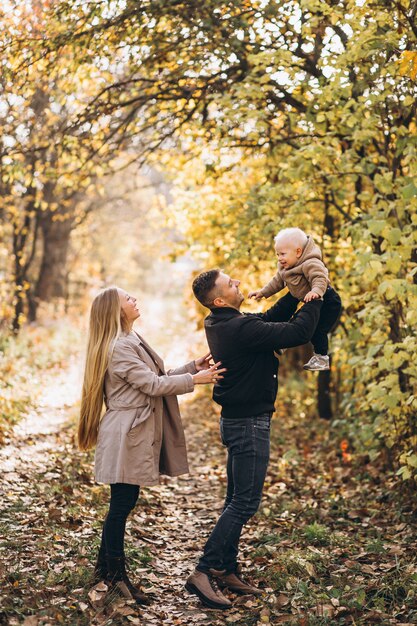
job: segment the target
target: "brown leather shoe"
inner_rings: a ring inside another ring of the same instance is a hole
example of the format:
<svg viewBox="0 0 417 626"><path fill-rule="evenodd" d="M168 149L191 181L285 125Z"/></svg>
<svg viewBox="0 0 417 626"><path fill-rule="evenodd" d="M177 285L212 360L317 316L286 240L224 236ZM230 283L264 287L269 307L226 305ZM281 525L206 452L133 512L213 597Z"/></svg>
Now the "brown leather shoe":
<svg viewBox="0 0 417 626"><path fill-rule="evenodd" d="M222 571L211 569L210 571L213 576L215 576L217 581L220 588L223 589L227 588L236 593L243 595L249 594L256 595L260 595L264 592L262 590L251 585L246 582L239 576L235 573L226 574L224 570Z"/></svg>
<svg viewBox="0 0 417 626"><path fill-rule="evenodd" d="M205 573L195 570L188 578L185 587L189 592L198 596L204 605L210 608L225 610L232 607L232 603L219 591L217 591L213 588L209 578Z"/></svg>

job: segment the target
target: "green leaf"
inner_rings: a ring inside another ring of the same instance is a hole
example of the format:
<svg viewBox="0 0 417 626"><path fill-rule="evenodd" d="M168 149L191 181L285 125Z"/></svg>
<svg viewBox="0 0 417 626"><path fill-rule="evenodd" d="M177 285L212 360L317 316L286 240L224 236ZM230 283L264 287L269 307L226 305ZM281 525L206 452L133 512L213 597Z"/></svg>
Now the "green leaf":
<svg viewBox="0 0 417 626"><path fill-rule="evenodd" d="M413 453L406 459L408 465L414 468L417 468L417 454Z"/></svg>
<svg viewBox="0 0 417 626"><path fill-rule="evenodd" d="M417 188L413 181L401 189L403 190L402 191L402 197L407 200L417 195Z"/></svg>
<svg viewBox="0 0 417 626"><path fill-rule="evenodd" d="M405 466L404 466L400 468L396 473L397 476L401 476L403 480L407 480L411 478L412 474L412 473L409 467Z"/></svg>
<svg viewBox="0 0 417 626"><path fill-rule="evenodd" d="M384 220L369 220L367 223L368 228L372 235L379 236L380 236L382 232L386 225L386 221Z"/></svg>
<svg viewBox="0 0 417 626"><path fill-rule="evenodd" d="M399 228L390 228L389 230L387 229L383 234L384 238L391 244L393 245L397 245L400 241L401 240L402 232Z"/></svg>

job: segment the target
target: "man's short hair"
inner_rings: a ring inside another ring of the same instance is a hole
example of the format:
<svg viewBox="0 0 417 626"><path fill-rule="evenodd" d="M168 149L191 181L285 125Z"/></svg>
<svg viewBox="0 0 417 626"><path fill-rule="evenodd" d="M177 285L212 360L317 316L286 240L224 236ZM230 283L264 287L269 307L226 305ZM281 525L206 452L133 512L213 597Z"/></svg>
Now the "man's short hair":
<svg viewBox="0 0 417 626"><path fill-rule="evenodd" d="M192 284L193 293L199 302L204 306L210 309L213 308L213 302L217 295L215 292L215 283L221 271L218 268L209 270L198 275L194 280Z"/></svg>

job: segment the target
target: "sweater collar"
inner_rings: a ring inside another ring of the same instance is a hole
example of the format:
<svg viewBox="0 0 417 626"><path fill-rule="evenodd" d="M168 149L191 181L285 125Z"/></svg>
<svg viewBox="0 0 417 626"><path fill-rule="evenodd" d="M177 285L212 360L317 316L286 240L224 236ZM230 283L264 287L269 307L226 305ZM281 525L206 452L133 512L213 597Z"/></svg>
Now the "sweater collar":
<svg viewBox="0 0 417 626"><path fill-rule="evenodd" d="M232 307L217 307L212 309L208 317L223 318L228 317L239 316L243 314L238 310Z"/></svg>

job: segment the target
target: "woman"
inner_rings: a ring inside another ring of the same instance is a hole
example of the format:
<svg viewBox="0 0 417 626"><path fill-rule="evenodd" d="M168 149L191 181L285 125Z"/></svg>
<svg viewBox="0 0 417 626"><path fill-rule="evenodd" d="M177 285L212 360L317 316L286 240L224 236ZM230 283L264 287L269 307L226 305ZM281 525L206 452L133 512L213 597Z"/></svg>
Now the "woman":
<svg viewBox="0 0 417 626"><path fill-rule="evenodd" d="M125 568L124 539L126 521L138 498L140 486L158 484L160 473L175 476L188 472L185 440L176 395L191 392L196 384L214 383L225 369L219 369L220 362L210 366L210 354L166 373L161 359L139 335L132 330L133 323L140 315L135 298L116 286L104 290L95 297L91 308L89 334L78 433L79 448L86 450L96 445L95 464L95 481L110 484L110 507L104 522L101 542L95 572L95 580L104 580L114 589L124 596L141 604L148 604L148 598L141 590L130 582ZM103 402L107 411L101 419Z"/></svg>

